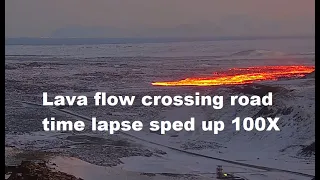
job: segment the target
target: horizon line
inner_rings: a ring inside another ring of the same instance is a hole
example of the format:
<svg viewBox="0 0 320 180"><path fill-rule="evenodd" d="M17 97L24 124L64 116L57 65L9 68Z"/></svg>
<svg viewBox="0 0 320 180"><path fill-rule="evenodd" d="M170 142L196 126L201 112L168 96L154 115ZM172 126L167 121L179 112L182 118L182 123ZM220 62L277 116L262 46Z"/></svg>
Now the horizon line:
<svg viewBox="0 0 320 180"><path fill-rule="evenodd" d="M120 44L141 43L155 43L178 42L203 41L212 41L235 40L254 40L273 39L308 38L315 38L315 35L281 35L283 36L277 35L279 36L222 36L212 37L208 36L190 37L82 37L23 37L5 37L5 45L69 45L92 44Z"/></svg>

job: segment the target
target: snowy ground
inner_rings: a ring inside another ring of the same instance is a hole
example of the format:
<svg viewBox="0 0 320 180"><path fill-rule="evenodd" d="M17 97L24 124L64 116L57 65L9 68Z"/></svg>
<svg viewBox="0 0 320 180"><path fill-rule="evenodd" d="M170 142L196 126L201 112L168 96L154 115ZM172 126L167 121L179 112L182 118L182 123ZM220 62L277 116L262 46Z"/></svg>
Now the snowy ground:
<svg viewBox="0 0 320 180"><path fill-rule="evenodd" d="M22 151L34 151L59 153L52 160L57 164L56 168L89 179L109 176L119 179L187 179L215 179L215 167L222 164L225 171L247 179L311 179L310 175L314 175L315 171L314 167L315 155L312 151L302 151L313 143L315 135L314 78L286 80L241 86L217 87L196 87L192 88L176 87L152 87L150 82L177 79L197 75L206 75L218 70L233 67L242 67L260 65L282 65L293 64L314 65L314 60L306 58L258 59L253 58L244 60L239 57L245 55L256 55L265 54L270 55L270 51L244 51L232 60L203 56L195 58L189 57L119 57L84 59L76 59L72 57L6 56L5 96L6 100L5 114L6 146L14 147ZM95 116L102 120L140 120L147 124L152 120L188 120L191 116L195 117L197 122L204 120L223 120L226 124L226 128L222 133L215 135L210 132L205 133L200 130L199 123L195 132L170 132L166 135L150 133L146 127L143 132L130 132L134 137L119 133L112 136L87 130L81 133L71 132L62 133L54 132L43 132L41 122L46 117L54 116L59 119L76 121L77 117L42 107L26 106L14 100L27 101L42 104L42 91L47 91L50 96L65 94L92 96L96 91L100 91L115 95L136 95L137 99L145 95L182 95L198 93L214 95L247 94L264 93L270 91L274 92L274 106L269 108L255 107L234 107L226 106L221 110L215 110L211 107L200 108L174 107L153 107L147 108L138 103L131 107L96 107L91 105L87 107L67 107L66 109L88 117ZM235 116L280 116L279 125L281 132L235 132L231 122ZM213 158L220 158L228 161L221 161ZM258 167L248 166L244 164L254 165ZM282 55L276 52L276 56Z"/></svg>

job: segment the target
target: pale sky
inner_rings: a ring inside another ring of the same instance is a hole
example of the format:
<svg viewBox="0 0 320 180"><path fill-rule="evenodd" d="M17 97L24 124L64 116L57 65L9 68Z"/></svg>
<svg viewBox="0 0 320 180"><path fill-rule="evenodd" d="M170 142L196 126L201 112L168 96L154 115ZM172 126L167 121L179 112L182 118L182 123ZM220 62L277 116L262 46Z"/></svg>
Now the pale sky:
<svg viewBox="0 0 320 180"><path fill-rule="evenodd" d="M5 0L5 29L6 37L46 37L55 35L60 36L69 36L75 28L81 29L80 35L93 32L98 36L110 37L127 36L173 36L177 35L194 36L244 35L287 35L314 34L315 24L315 0Z"/></svg>

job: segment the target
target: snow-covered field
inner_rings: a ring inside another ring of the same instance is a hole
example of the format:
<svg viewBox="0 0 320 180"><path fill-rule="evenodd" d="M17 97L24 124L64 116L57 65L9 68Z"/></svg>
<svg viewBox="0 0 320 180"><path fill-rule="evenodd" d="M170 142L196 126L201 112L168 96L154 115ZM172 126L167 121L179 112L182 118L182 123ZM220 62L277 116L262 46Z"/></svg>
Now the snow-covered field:
<svg viewBox="0 0 320 180"><path fill-rule="evenodd" d="M314 77L267 82L247 85L216 87L159 87L151 86L151 82L157 81L174 80L192 76L206 75L218 70L227 68L266 65L287 65L291 64L314 65L314 40L306 39L293 39L291 40L269 40L173 43L79 46L6 46L6 95L6 145L23 150L36 150L61 153L65 156L71 156L75 159L62 158L54 159L60 170L67 171L72 166L79 175L85 171L85 179L90 179L95 174L107 173L115 178L117 173L120 179L165 179L169 178L184 179L188 178L205 179L215 178L216 165L222 165L225 171L247 179L310 179L315 173L314 162L315 155L311 145L315 140L315 84ZM96 116L101 120L139 120L148 125L151 120L189 120L191 116L196 118L196 132L170 132L164 135L149 132L148 127L141 132L131 132L124 134L108 135L87 130L80 133L71 132L63 133L42 131L41 119L55 115L56 119L75 120L79 117L42 107L26 106L16 101L27 101L41 104L43 91L48 92L49 96L62 95L82 95L92 96L95 92L100 91L115 95L135 95L139 98L145 95L185 95L200 92L201 94L230 96L231 95L251 95L273 91L273 107L230 106L226 103L223 109L215 110L211 107L145 107L138 103L130 107L96 107L89 101L89 107L65 107L66 110L89 117ZM279 116L280 132L236 132L230 122L236 117ZM223 120L226 125L225 130L216 135L211 132L202 132L200 126L201 120ZM65 163L75 163L79 166L69 165Z"/></svg>

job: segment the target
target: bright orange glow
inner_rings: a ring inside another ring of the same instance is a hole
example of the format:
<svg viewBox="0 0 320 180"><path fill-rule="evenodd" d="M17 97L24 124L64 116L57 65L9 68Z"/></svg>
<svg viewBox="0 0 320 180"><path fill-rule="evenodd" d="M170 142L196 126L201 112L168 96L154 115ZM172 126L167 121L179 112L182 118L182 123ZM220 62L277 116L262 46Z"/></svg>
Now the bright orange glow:
<svg viewBox="0 0 320 180"><path fill-rule="evenodd" d="M302 77L309 73L313 72L316 68L313 66L258 66L260 67L237 68L233 68L226 71L219 72L213 73L213 76L207 77L200 77L188 78L181 80L177 81L159 82L155 82L151 85L160 86L210 86L225 85L246 84L260 81L273 80L278 80L279 78Z"/></svg>

